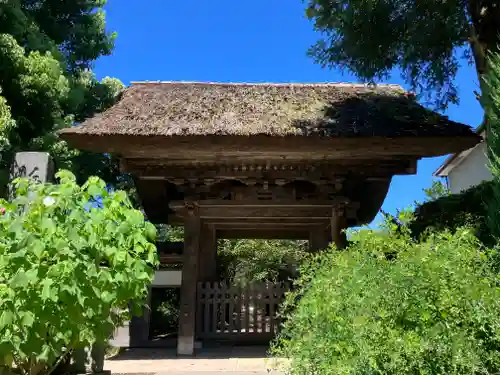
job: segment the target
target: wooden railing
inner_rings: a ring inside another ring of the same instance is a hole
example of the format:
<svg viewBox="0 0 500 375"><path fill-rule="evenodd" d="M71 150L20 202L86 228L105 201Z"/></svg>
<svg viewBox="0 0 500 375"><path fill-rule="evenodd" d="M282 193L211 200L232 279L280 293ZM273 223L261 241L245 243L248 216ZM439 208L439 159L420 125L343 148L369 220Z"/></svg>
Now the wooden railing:
<svg viewBox="0 0 500 375"><path fill-rule="evenodd" d="M199 283L197 295L197 335L199 339L211 339L237 341L241 342L252 341L265 342L273 338L279 329L281 320L278 314L278 308L290 287L289 283L256 283L244 288L223 283Z"/></svg>

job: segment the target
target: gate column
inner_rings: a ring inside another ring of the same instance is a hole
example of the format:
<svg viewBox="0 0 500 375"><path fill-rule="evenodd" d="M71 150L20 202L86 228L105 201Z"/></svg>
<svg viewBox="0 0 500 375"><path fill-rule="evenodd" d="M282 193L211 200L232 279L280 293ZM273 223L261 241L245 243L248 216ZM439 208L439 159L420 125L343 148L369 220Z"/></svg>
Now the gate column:
<svg viewBox="0 0 500 375"><path fill-rule="evenodd" d="M348 227L345 215L345 210L343 209L334 208L332 212L331 223L331 234L332 240L338 249L344 249L347 245L347 241L346 234L344 230L348 228Z"/></svg>
<svg viewBox="0 0 500 375"><path fill-rule="evenodd" d="M331 234L328 228L322 227L317 227L310 230L309 235L309 252L314 253L322 250L326 250L330 244L330 238Z"/></svg>
<svg viewBox="0 0 500 375"><path fill-rule="evenodd" d="M193 202L186 203L184 218L184 249L181 288L180 305L179 328L177 351L178 355L194 355L196 302L196 293L198 274L198 263L200 235L200 220L197 207Z"/></svg>

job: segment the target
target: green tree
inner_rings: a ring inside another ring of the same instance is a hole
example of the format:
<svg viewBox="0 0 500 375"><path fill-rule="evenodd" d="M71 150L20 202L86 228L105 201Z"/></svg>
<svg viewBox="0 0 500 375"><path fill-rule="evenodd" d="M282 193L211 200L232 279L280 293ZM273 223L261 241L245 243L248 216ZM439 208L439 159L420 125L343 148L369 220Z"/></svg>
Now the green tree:
<svg viewBox="0 0 500 375"><path fill-rule="evenodd" d="M71 149L54 134L58 129L71 126L104 109L114 103L123 86L118 80L109 78L98 81L91 71L93 62L100 56L110 55L116 34L106 32L103 8L106 0L84 0L64 2L57 0L2 0L0 6L0 186L5 186L8 169L13 153L20 150L42 150L50 152L56 160L57 166L71 169L78 173L79 180L84 180L90 175L98 174L108 179L116 174L116 168L112 168L113 161L107 155L93 155Z"/></svg>
<svg viewBox="0 0 500 375"><path fill-rule="evenodd" d="M436 104L441 107L457 102L457 87L454 81L462 55L475 64L479 76L487 72L487 56L489 52L497 50L500 32L500 7L497 0L458 0L436 1L392 0L307 0L307 16L314 21L314 28L324 36L310 49L310 53L321 65L349 70L361 78L367 80L385 79L396 67L400 69L405 79L418 94L435 92Z"/></svg>

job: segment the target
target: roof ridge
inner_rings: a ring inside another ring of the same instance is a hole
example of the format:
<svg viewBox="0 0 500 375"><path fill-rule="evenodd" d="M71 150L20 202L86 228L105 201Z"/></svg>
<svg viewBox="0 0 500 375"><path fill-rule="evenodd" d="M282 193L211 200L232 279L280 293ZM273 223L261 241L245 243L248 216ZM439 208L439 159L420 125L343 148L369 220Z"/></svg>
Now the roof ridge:
<svg viewBox="0 0 500 375"><path fill-rule="evenodd" d="M322 86L329 87L327 86L346 87L364 87L362 88L370 87L371 84L342 82L225 82L203 81L130 81L131 85L185 85L230 86L300 86L304 87L311 86ZM375 87L394 88L404 89L401 85L398 84L382 83L380 84L375 84Z"/></svg>

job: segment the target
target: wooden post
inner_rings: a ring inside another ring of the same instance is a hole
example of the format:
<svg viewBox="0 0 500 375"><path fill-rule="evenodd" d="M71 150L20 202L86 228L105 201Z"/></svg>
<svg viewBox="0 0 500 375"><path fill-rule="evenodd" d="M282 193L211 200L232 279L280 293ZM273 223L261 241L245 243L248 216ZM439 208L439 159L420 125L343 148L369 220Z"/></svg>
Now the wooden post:
<svg viewBox="0 0 500 375"><path fill-rule="evenodd" d="M316 227L311 229L309 233L309 251L312 253L324 250L329 247L330 239L330 234L327 228L321 227Z"/></svg>
<svg viewBox="0 0 500 375"><path fill-rule="evenodd" d="M217 243L216 232L214 226L208 224L204 224L201 226L200 243L199 272L199 281L216 281L217 277Z"/></svg>
<svg viewBox="0 0 500 375"><path fill-rule="evenodd" d="M185 219L184 234L184 247L182 277L180 292L181 293L180 300L179 330L177 350L178 355L194 355L196 311L196 294L198 274L199 241L200 237L200 219L196 207L192 204L187 207Z"/></svg>
<svg viewBox="0 0 500 375"><path fill-rule="evenodd" d="M339 210L335 209L332 211L331 224L331 234L332 240L335 244L338 249L344 249L347 245L347 241L346 234L344 230L347 229L347 225L344 213L344 210Z"/></svg>

